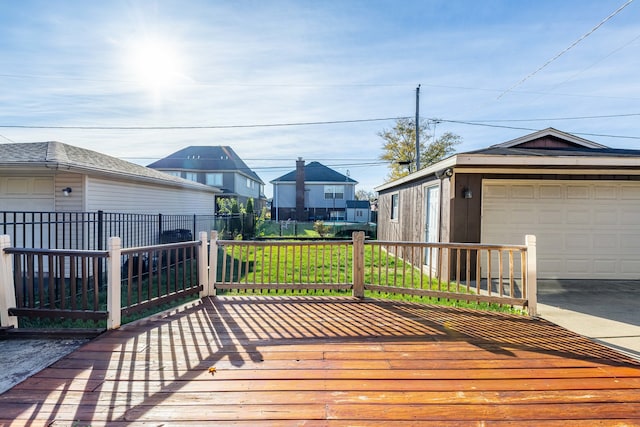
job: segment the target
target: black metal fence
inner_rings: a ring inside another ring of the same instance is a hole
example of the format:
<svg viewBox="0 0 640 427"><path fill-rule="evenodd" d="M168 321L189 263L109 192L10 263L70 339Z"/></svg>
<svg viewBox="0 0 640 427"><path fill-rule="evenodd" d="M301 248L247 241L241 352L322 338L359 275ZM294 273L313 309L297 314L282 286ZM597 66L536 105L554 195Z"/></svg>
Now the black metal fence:
<svg viewBox="0 0 640 427"><path fill-rule="evenodd" d="M227 216L205 215L177 215L98 212L32 212L0 211L0 234L10 235L12 247L23 248L96 250L106 250L108 237L119 236L122 240L122 248L128 248L197 240L198 232L215 230L243 234L249 238L255 227L255 217L245 215Z"/></svg>
<svg viewBox="0 0 640 427"><path fill-rule="evenodd" d="M108 318L108 278L106 261L109 256L109 251L95 251L48 249L5 248L4 252L13 255L12 275L15 288L15 307L9 307L9 314L18 317L21 327L42 328L60 327L71 321L77 320L97 322ZM121 290L121 316L133 316L145 310L156 310L160 307L195 295L203 289L198 278L198 248L202 245L198 240L178 243L123 249L118 263L121 282L109 284Z"/></svg>

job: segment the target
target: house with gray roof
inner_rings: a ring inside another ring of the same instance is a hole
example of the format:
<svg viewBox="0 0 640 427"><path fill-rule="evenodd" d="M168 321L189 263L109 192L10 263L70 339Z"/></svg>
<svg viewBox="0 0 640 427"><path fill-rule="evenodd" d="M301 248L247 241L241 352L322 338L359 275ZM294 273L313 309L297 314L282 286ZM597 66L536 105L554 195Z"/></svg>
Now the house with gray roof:
<svg viewBox="0 0 640 427"><path fill-rule="evenodd" d="M86 212L99 211L130 213L211 214L215 212L215 195L221 193L219 189L165 174L161 172L94 151L58 142L0 144L0 211Z"/></svg>
<svg viewBox="0 0 640 427"><path fill-rule="evenodd" d="M355 188L357 181L318 162L305 163L300 157L296 162L296 169L269 182L273 185L272 219L279 220L285 220L289 219L301 221L320 220L345 220L346 216L347 201L355 199Z"/></svg>
<svg viewBox="0 0 640 427"><path fill-rule="evenodd" d="M640 150L616 149L552 128L548 128L516 139L478 150L457 154L402 178L378 186L378 239L394 241L477 243L490 244L525 244L525 235L535 235L537 240L537 273L539 278L582 279L638 279L640 275ZM450 257L450 262L470 263L470 272L475 270L475 256L471 255L467 261L463 252L460 260ZM435 268L442 261L436 256L424 258L425 267ZM499 266L497 257L493 265Z"/></svg>
<svg viewBox="0 0 640 427"><path fill-rule="evenodd" d="M189 146L151 164L147 167L195 182L216 187L222 190L221 198L234 198L246 206L248 199L253 199L255 211L259 212L266 204L266 197L264 193L264 183L260 177L246 165L230 146Z"/></svg>

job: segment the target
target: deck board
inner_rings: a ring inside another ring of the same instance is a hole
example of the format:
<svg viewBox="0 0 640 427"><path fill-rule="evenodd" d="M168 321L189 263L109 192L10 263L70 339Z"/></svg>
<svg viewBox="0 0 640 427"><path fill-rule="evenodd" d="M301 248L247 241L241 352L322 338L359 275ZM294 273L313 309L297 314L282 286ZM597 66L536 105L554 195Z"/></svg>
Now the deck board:
<svg viewBox="0 0 640 427"><path fill-rule="evenodd" d="M0 425L204 425L304 425L321 426L365 425L467 425L478 421L498 425L640 425L640 362L541 319L391 301L367 300L362 302L349 298L257 297L208 298L104 334L0 396Z"/></svg>

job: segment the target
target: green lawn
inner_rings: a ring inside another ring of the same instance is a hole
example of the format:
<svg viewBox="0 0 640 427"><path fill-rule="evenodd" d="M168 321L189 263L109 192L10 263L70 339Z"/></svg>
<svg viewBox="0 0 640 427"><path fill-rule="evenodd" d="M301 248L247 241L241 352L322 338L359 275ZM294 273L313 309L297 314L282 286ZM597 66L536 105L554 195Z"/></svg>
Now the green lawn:
<svg viewBox="0 0 640 427"><path fill-rule="evenodd" d="M339 284L352 283L352 257L350 245L304 245L302 246L233 246L219 251L217 281L222 282L222 268L225 268L225 282L294 284L298 283L325 284ZM428 276L401 259L384 251L377 251L372 245L365 245L365 284L466 293L466 289L462 287L457 291L455 283L441 282ZM390 293L365 291L365 297L394 299L433 304L515 313L523 313L520 309L505 305L471 302L456 299L413 296ZM319 290L304 290L288 291L282 290L229 290L219 291L220 295L249 294L336 295L351 295L353 291Z"/></svg>

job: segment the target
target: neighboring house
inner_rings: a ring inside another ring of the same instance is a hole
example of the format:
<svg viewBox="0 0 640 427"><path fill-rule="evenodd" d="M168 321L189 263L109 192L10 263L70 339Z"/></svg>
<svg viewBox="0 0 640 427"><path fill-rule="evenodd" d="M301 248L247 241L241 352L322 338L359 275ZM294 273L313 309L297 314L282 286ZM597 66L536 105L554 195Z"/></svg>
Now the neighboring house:
<svg viewBox="0 0 640 427"><path fill-rule="evenodd" d="M285 220L289 219L301 221L320 220L345 220L346 210L346 201L354 199L356 181L315 161L305 165L305 161L300 158L296 162L296 170L270 181L273 186L273 199L271 215L273 220Z"/></svg>
<svg viewBox="0 0 640 427"><path fill-rule="evenodd" d="M378 238L382 240L522 244L526 234L537 235L537 270L539 278L622 279L640 279L640 150L613 149L552 128L548 128L517 139L476 151L457 154L405 177L379 186Z"/></svg>
<svg viewBox="0 0 640 427"><path fill-rule="evenodd" d="M152 214L213 214L215 207L215 195L221 191L216 188L199 184L90 150L57 142L40 142L36 143L18 143L0 144L0 211L33 212L94 212L102 210L107 212ZM4 220L11 221L10 215L5 213Z"/></svg>
<svg viewBox="0 0 640 427"><path fill-rule="evenodd" d="M264 183L258 175L250 169L234 151L230 146L189 146L147 166L149 167L173 175L204 184L220 188L223 192L219 197L233 198L246 206L248 199L253 199L255 212L260 212L266 205L266 198L264 194Z"/></svg>
<svg viewBox="0 0 640 427"><path fill-rule="evenodd" d="M371 208L369 200L350 200L346 202L346 221L350 222L367 223L371 221Z"/></svg>

